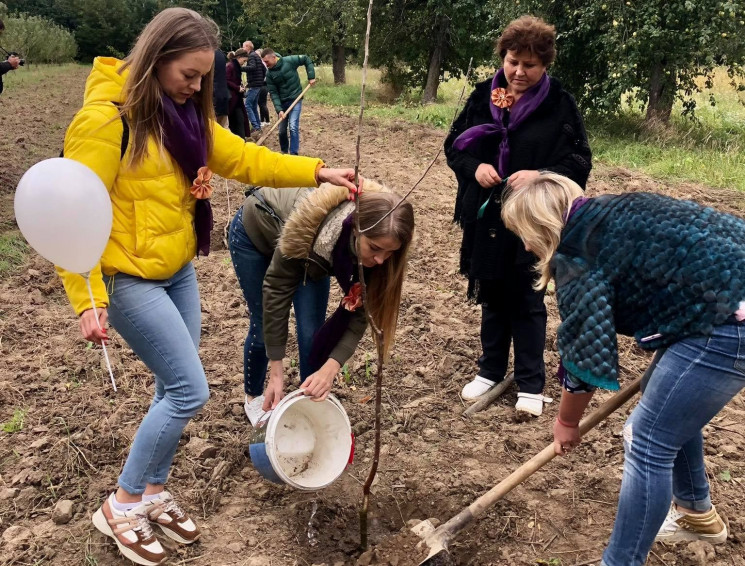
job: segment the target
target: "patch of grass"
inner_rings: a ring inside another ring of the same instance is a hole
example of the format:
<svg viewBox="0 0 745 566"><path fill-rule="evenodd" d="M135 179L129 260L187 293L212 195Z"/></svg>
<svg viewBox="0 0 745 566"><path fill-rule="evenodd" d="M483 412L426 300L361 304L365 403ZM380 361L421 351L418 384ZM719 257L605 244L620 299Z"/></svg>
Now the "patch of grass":
<svg viewBox="0 0 745 566"><path fill-rule="evenodd" d="M14 413L10 421L1 424L0 429L4 432L11 434L22 430L24 425L25 418L27 414L27 409L22 409L18 408L20 409L15 409Z"/></svg>
<svg viewBox="0 0 745 566"><path fill-rule="evenodd" d="M74 63L60 64L62 65L50 64L28 64L13 71L6 73L3 77L4 85L5 89L9 89L16 88L22 85L30 86L44 82L56 76L64 75L76 70L81 67L90 68L90 65L81 65Z"/></svg>
<svg viewBox="0 0 745 566"><path fill-rule="evenodd" d="M30 249L28 245L18 231L9 231L11 232L0 233L0 279L8 276L18 267L22 265L25 261Z"/></svg>

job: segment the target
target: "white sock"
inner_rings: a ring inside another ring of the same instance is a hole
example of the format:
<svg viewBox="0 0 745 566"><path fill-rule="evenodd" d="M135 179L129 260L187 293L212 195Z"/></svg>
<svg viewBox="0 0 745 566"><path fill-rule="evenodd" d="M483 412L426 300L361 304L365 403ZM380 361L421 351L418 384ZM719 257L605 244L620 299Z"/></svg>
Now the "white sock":
<svg viewBox="0 0 745 566"><path fill-rule="evenodd" d="M113 499L114 500L110 500L110 505L114 506L114 509L120 512L128 512L142 504L142 501L135 502L131 503L122 503L117 500L115 495Z"/></svg>
<svg viewBox="0 0 745 566"><path fill-rule="evenodd" d="M152 494L143 494L143 500L142 498L143 503L149 503L154 500L158 498L162 495L162 492L158 493Z"/></svg>

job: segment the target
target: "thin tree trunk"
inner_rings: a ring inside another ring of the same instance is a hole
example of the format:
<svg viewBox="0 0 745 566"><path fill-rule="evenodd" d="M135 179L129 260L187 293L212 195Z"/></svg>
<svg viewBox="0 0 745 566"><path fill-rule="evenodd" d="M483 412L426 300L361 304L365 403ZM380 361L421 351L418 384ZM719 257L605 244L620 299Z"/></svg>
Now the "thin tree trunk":
<svg viewBox="0 0 745 566"><path fill-rule="evenodd" d="M447 35L449 28L450 20L442 16L438 16L434 28L434 36L429 58L429 63L426 81L422 97L422 103L430 103L436 101L442 68L445 57L445 53L447 46Z"/></svg>
<svg viewBox="0 0 745 566"><path fill-rule="evenodd" d="M670 118L675 97L676 89L676 81L675 72L671 71L669 75L665 73L666 70L665 61L663 60L653 64L650 77L649 88L649 100L645 120L646 126L653 126L656 124L667 124Z"/></svg>
<svg viewBox="0 0 745 566"><path fill-rule="evenodd" d="M346 78L345 71L346 59L345 48L343 38L335 39L332 42L332 64L334 80L334 84L346 84Z"/></svg>

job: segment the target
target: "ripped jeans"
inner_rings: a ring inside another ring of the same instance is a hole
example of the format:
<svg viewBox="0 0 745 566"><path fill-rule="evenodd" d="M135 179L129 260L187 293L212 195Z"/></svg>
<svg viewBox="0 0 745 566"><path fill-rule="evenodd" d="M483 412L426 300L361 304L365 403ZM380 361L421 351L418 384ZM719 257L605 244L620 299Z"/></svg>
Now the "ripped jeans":
<svg viewBox="0 0 745 566"><path fill-rule="evenodd" d="M643 391L642 398L624 426L625 462L617 515L609 544L603 556L602 566L640 566L644 564L658 531L666 516L671 500L688 509L706 511L712 508L704 461L702 428L745 386L745 323L733 320L716 328L709 337L690 337L671 345L660 359Z"/></svg>

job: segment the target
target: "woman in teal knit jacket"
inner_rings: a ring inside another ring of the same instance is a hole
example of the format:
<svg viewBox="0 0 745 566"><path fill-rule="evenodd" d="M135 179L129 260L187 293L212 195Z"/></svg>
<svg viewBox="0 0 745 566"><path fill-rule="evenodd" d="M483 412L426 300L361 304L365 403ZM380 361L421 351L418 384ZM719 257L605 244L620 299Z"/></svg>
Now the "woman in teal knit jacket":
<svg viewBox="0 0 745 566"><path fill-rule="evenodd" d="M605 566L641 566L655 540L670 542L704 540L714 544L726 542L727 528L711 503L704 461L702 428L745 386L745 220L697 204L648 193L634 193L585 198L579 185L557 174L543 174L526 186L507 195L501 214L506 226L520 237L526 248L538 256L536 288L542 288L554 277L562 322L558 330L558 346L562 364L559 374L564 389L554 429L555 453L564 455L580 443L578 424L595 388L618 389L616 334L633 336L643 349L658 350L656 367L642 387L643 395L624 427L625 464L616 522L601 563Z"/></svg>

